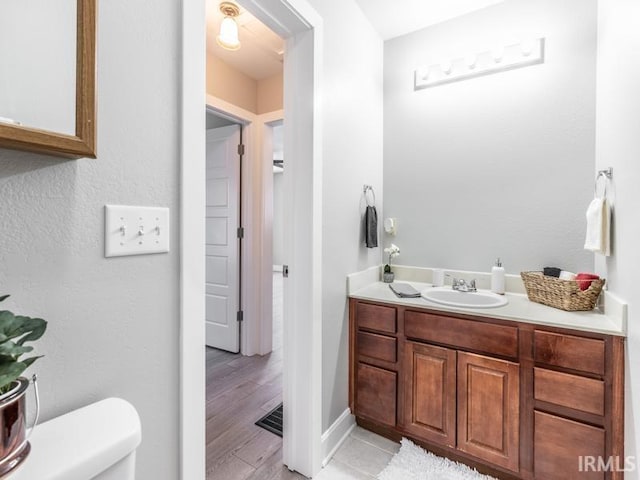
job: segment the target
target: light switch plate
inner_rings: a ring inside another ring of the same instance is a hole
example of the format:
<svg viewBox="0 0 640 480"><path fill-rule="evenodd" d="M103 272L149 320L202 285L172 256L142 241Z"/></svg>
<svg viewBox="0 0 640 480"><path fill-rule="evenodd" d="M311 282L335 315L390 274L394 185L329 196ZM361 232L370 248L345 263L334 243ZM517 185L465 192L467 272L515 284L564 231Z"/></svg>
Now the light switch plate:
<svg viewBox="0 0 640 480"><path fill-rule="evenodd" d="M105 256L109 257L169 252L169 208L110 205L105 205Z"/></svg>

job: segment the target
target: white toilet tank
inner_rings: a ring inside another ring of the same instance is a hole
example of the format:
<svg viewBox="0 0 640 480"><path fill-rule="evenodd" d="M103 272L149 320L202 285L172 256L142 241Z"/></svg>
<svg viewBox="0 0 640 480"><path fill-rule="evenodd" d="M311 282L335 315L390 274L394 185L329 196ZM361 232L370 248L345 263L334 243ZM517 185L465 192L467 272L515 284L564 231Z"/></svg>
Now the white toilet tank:
<svg viewBox="0 0 640 480"><path fill-rule="evenodd" d="M109 398L53 419L37 426L29 440L31 444L31 452L23 464L6 480L135 480L135 452L141 441L141 427L138 413L132 405L123 399Z"/></svg>

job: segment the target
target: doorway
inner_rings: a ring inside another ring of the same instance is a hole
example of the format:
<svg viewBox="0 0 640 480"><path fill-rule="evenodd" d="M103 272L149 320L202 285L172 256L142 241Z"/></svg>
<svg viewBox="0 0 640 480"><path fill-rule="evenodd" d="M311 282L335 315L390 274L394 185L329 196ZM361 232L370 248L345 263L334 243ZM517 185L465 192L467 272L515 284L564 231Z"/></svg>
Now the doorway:
<svg viewBox="0 0 640 480"><path fill-rule="evenodd" d="M284 375L284 401L291 407L285 414L283 461L290 468L310 477L320 469L321 433L321 296L321 207L322 203L321 172L321 119L318 110L308 107L315 104L321 76L320 50L322 35L322 21L306 0L247 0L247 8L286 40L285 67L285 113L288 123L285 127L285 153L296 160L285 183L287 195L285 246L291 271L290 277L284 285L286 303L284 307L285 326ZM197 243L205 236L205 220L201 213L205 198L205 185L199 186L205 170L204 123L202 112L205 31L203 22L204 0L182 3L183 20L182 71L181 180L181 391L180 421L181 479L204 479L204 351L197 348L204 343L204 327L193 320L204 317L204 245ZM288 323L287 318L299 319ZM265 247L259 244L258 251Z"/></svg>
<svg viewBox="0 0 640 480"><path fill-rule="evenodd" d="M242 126L207 111L206 154L206 211L205 264L206 274L205 297L205 341L207 346L235 353L240 353L241 288L242 282L241 272L242 256L241 214L242 208L241 202L242 140Z"/></svg>

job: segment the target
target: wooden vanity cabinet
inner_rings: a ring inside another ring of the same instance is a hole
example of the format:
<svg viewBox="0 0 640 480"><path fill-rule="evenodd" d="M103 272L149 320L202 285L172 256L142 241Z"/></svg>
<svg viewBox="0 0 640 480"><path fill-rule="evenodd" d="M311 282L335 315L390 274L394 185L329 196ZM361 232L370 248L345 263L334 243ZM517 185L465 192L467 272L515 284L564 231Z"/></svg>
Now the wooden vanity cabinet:
<svg viewBox="0 0 640 480"><path fill-rule="evenodd" d="M457 404L458 420L458 434L457 449L514 472L519 472L519 414L520 410L519 381L519 365L512 362L462 352L458 352L458 400Z"/></svg>
<svg viewBox="0 0 640 480"><path fill-rule="evenodd" d="M402 386L404 395L404 405L402 423L403 429L416 437L438 444L454 448L456 444L456 385L457 355L455 350L430 345L411 342L406 342L404 346L404 381Z"/></svg>
<svg viewBox="0 0 640 480"><path fill-rule="evenodd" d="M440 347L407 341L405 345L404 378L404 405L402 427L418 438L459 450L514 471L518 471L519 423L519 366L515 363Z"/></svg>
<svg viewBox="0 0 640 480"><path fill-rule="evenodd" d="M396 427L398 390L397 313L395 307L360 302L351 306L350 317L352 330L350 334L350 409L357 412L359 417L391 428Z"/></svg>
<svg viewBox="0 0 640 480"><path fill-rule="evenodd" d="M468 464L497 478L533 480L622 480L623 472L590 469L587 458L619 459L617 465L624 463L623 438L624 338L457 314L445 314L420 308L381 304L350 299L350 408L360 424L396 440L402 435L435 452Z"/></svg>

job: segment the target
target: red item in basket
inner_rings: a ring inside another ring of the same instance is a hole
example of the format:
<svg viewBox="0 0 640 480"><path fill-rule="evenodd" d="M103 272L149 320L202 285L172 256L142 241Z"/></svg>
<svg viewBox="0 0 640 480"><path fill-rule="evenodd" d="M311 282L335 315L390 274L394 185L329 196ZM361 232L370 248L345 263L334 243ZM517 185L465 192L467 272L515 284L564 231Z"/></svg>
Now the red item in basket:
<svg viewBox="0 0 640 480"><path fill-rule="evenodd" d="M588 273L578 273L576 276L576 280L578 283L579 288L583 291L589 288L593 280L596 280L600 278L599 276L594 274Z"/></svg>

